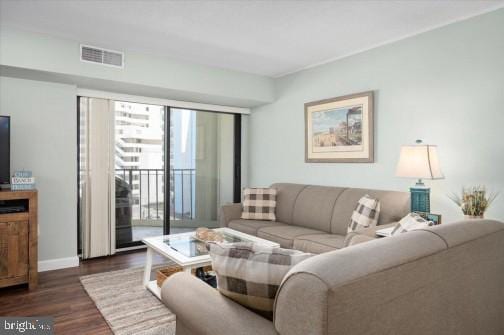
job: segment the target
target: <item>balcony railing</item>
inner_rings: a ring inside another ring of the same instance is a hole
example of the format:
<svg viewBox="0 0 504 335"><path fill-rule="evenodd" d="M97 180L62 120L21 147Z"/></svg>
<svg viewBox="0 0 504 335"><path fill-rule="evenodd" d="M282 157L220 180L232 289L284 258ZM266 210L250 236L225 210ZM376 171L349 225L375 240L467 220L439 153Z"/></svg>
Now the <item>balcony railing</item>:
<svg viewBox="0 0 504 335"><path fill-rule="evenodd" d="M165 182L164 173L164 169L116 169L116 177L126 184L130 195L132 207L132 219L136 221L139 220L146 225L162 222L164 215L164 188ZM194 219L194 210L193 189L195 181L195 169L170 169L170 220L190 220ZM116 181L116 195L118 194L117 189L120 185L120 181Z"/></svg>

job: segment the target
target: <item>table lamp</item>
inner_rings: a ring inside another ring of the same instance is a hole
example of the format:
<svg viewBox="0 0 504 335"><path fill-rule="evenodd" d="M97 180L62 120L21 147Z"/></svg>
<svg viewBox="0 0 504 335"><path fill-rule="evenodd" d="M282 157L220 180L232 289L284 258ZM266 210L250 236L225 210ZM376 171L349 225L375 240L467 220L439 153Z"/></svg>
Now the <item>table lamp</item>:
<svg viewBox="0 0 504 335"><path fill-rule="evenodd" d="M411 212L421 212L430 213L430 188L426 187L421 179L443 179L444 177L441 171L437 151L437 146L433 145L424 144L421 140L417 140L415 145L406 145L401 147L400 156L396 171L396 176L401 177L418 179L416 185L410 188L411 196Z"/></svg>

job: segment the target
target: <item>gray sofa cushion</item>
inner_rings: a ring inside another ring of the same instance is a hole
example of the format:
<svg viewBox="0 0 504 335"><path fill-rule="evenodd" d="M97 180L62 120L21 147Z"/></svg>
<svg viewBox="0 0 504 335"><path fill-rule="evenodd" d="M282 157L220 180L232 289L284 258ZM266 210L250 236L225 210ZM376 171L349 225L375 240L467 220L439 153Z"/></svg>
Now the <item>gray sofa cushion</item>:
<svg viewBox="0 0 504 335"><path fill-rule="evenodd" d="M319 254L322 253L339 249L344 247L345 240L345 236L336 234L318 234L314 235L304 235L296 238L293 244L293 248L299 250L306 252Z"/></svg>
<svg viewBox="0 0 504 335"><path fill-rule="evenodd" d="M337 187L315 186L309 185L300 192L297 198L294 209L293 214L292 224L309 228L320 230L328 233L331 231L330 227L334 206L340 194L346 189Z"/></svg>
<svg viewBox="0 0 504 335"><path fill-rule="evenodd" d="M294 239L300 236L306 235L323 234L324 232L317 230L296 226L283 225L282 226L278 226L262 228L258 230L257 236L271 241L279 243L282 248L293 248Z"/></svg>
<svg viewBox="0 0 504 335"><path fill-rule="evenodd" d="M379 225L398 221L410 212L410 200L409 193L405 192L390 191L386 191L367 189L348 188L340 195L334 207L331 225L331 233L344 235L347 233L347 229L350 219L359 199L367 194L370 196L379 200L381 205L381 209L378 224Z"/></svg>
<svg viewBox="0 0 504 335"><path fill-rule="evenodd" d="M286 224L278 222L267 221L253 220L249 220L240 219L234 220L229 222L228 227L235 230L248 234L256 236L259 229L268 227L281 226Z"/></svg>
<svg viewBox="0 0 504 335"><path fill-rule="evenodd" d="M277 189L277 202L276 215L279 222L315 229L335 234L345 235L348 224L359 199L367 194L381 201L381 212L378 225L399 221L403 217L409 213L410 197L408 192L389 191L379 190L320 186L286 183L275 183L270 186Z"/></svg>
<svg viewBox="0 0 504 335"><path fill-rule="evenodd" d="M287 224L291 224L292 222L294 207L298 196L303 189L307 187L307 185L300 184L280 183L272 184L270 187L277 189L277 200L276 215L277 221L282 222Z"/></svg>

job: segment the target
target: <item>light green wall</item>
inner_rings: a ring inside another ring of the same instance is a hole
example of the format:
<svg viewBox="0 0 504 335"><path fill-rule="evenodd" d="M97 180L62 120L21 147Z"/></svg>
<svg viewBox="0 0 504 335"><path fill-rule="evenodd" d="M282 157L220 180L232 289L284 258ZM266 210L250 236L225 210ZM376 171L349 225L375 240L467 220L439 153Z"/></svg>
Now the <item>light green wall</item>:
<svg viewBox="0 0 504 335"><path fill-rule="evenodd" d="M0 115L11 115L11 171L26 169L33 171L39 193L39 260L44 260L71 257L77 254L77 149L76 88L74 86L19 79L0 77Z"/></svg>
<svg viewBox="0 0 504 335"><path fill-rule="evenodd" d="M130 94L191 101L244 107L257 106L274 100L273 79L262 76L224 69L175 61L167 58L131 52L125 52L125 68L121 69L82 62L80 60L80 41L73 41L40 34L22 31L5 26L0 26L0 63L2 74L7 75L49 81L57 81L75 84L80 87L104 90Z"/></svg>
<svg viewBox="0 0 504 335"><path fill-rule="evenodd" d="M277 80L277 100L273 103L253 110L249 125L249 184L253 186L268 185L273 182L291 182L386 189L407 190L415 181L396 178L394 174L400 146L412 143L418 138L439 146L441 164L447 179L427 182L433 189L432 212L443 214L449 222L463 217L446 195L459 190L464 185L482 183L494 190L504 191L504 143L502 139L504 122L504 9L491 13L454 24L385 46L281 78ZM304 103L369 90L375 91L375 144L376 162L372 164L308 164L304 162ZM504 194L501 195L488 213L489 217L504 219Z"/></svg>

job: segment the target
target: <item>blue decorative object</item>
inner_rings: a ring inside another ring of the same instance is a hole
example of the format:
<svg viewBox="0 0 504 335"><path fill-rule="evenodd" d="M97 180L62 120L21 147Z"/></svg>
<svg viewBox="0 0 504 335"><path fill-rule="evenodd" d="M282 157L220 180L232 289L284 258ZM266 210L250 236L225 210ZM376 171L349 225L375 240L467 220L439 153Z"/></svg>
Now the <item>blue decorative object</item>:
<svg viewBox="0 0 504 335"><path fill-rule="evenodd" d="M420 187L422 186L418 184L414 186L421 186L419 187L410 187L411 199L411 212L417 212L430 213L430 188L424 187Z"/></svg>

